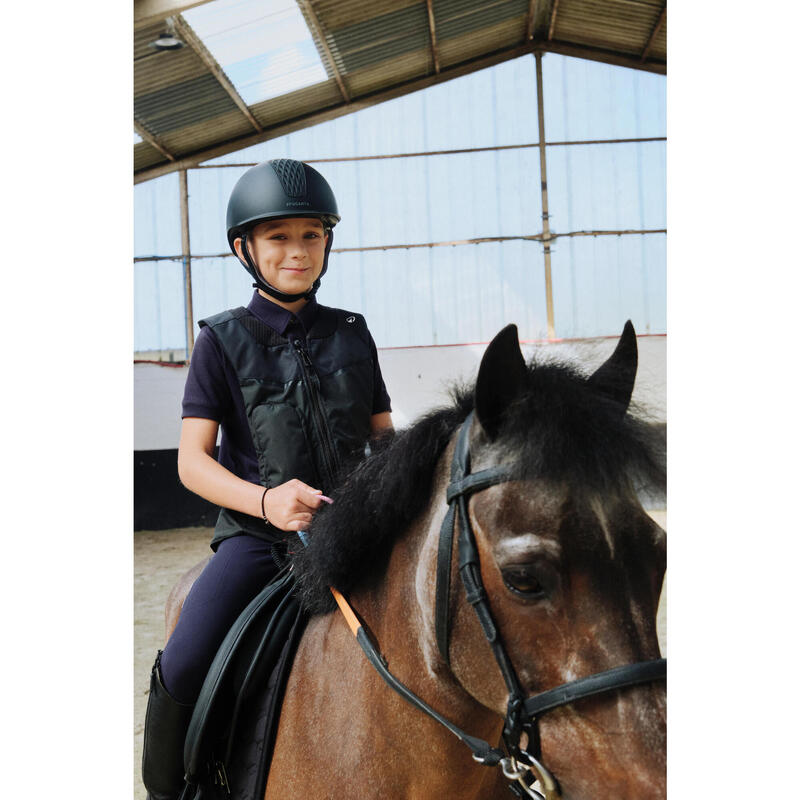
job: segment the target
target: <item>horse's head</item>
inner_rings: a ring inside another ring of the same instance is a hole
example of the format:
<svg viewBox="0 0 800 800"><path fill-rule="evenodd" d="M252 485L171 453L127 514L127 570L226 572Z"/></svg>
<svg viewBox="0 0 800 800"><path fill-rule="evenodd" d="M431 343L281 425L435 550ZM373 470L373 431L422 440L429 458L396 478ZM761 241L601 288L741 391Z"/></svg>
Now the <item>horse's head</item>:
<svg viewBox="0 0 800 800"><path fill-rule="evenodd" d="M327 614L334 606L328 586L348 596L373 630L402 681L463 731L495 746L501 724L495 714L517 722L504 737L509 756L504 767L513 773L520 744L536 755L536 731L540 734L541 760L559 781L565 800L590 800L607 796L625 800L654 800L665 797L665 692L658 646L654 621L665 565L664 532L643 512L636 490L664 484L660 437L628 411L637 365L635 333L628 323L613 356L589 378L565 364L524 363L514 326L504 329L486 350L474 389L456 391L453 406L435 410L374 449L334 492L335 503L319 511L307 535L307 545L293 554L298 590L308 611ZM543 713L539 727L532 723L543 699L522 700L590 676L592 688L601 682L604 693L585 697L571 683L569 701ZM452 731L424 726L412 733L392 729L393 747L419 748L419 737L444 736L436 751L450 753ZM509 697L520 698L528 717L507 716ZM497 629L506 655L496 653L487 641ZM449 783L454 777L434 761L430 773ZM490 764L501 752L472 751ZM371 700L384 702L387 687L378 685ZM634 687L621 688L620 671L598 678L617 667ZM419 705L407 725L423 724ZM527 746L518 737L524 724L532 742ZM468 575L470 599L458 575ZM454 504L445 516L444 492ZM483 615L480 623L469 599ZM462 522L471 520L472 536Z"/></svg>
<svg viewBox="0 0 800 800"><path fill-rule="evenodd" d="M468 507L480 559L480 570L495 623L525 695L531 695L614 667L659 658L655 619L665 566L665 533L642 509L636 495L636 477L658 470L647 440L647 428L627 413L637 366L636 336L629 322L612 357L590 377L544 364L531 369L523 362L514 325L503 330L491 344L482 361L475 390L475 417L470 438L471 471L475 472L501 464L515 464L511 479L473 494ZM540 727L542 761L558 779L564 798L590 800L603 796L640 800L665 797L665 683L655 682L582 699L544 714ZM476 615L466 601L464 588L454 575L450 601L450 667L458 683L483 705L505 715L508 693Z"/></svg>

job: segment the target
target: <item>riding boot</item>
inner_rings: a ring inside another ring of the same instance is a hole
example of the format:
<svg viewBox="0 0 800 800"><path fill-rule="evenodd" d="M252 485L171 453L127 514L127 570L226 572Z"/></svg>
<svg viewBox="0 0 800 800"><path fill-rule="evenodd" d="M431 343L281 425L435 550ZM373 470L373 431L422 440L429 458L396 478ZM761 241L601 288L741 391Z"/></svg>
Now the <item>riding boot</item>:
<svg viewBox="0 0 800 800"><path fill-rule="evenodd" d="M167 692L162 680L160 665L162 651L159 651L151 673L150 691L147 708L144 732L142 771L143 782L148 792L147 800L178 800L184 788L183 754L185 738L195 704L183 704L178 702Z"/></svg>

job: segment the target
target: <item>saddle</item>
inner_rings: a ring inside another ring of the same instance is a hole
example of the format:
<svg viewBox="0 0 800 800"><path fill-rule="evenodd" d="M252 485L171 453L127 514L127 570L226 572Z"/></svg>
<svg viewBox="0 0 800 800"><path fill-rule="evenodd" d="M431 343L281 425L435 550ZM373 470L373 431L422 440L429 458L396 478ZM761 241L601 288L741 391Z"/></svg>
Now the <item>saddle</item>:
<svg viewBox="0 0 800 800"><path fill-rule="evenodd" d="M212 663L202 688L188 730L184 750L185 786L180 800L261 800L265 793L267 777L276 735L283 696L295 653L307 619L293 593L294 581L290 569L286 567L248 605L226 635Z"/></svg>

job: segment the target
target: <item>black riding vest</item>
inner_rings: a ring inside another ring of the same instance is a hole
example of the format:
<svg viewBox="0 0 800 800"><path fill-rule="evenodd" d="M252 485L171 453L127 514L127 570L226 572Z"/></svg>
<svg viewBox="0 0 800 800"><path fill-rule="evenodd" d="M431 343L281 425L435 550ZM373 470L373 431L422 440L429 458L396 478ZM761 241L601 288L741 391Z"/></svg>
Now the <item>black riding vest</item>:
<svg viewBox="0 0 800 800"><path fill-rule="evenodd" d="M336 473L343 462L354 455L361 456L370 433L374 385L374 366L366 322L361 315L321 306L315 321L305 340L295 334L286 339L243 307L226 311L201 321L199 325L211 327L237 376L258 461L260 481L265 487L275 487L294 477L324 492L331 491ZM216 526L212 548L224 538L244 531L272 542L286 534L250 515L223 508Z"/></svg>

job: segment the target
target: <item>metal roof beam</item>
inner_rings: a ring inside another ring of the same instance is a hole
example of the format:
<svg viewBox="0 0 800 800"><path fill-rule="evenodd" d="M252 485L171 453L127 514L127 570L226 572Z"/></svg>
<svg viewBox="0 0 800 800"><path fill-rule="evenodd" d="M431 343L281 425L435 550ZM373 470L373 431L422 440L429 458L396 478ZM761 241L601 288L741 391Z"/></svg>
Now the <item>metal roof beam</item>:
<svg viewBox="0 0 800 800"><path fill-rule="evenodd" d="M528 16L526 26L526 33L525 37L526 41L532 39L534 35L536 18L538 11L539 0L530 0Z"/></svg>
<svg viewBox="0 0 800 800"><path fill-rule="evenodd" d="M134 0L134 27L139 28L181 13L189 9L206 3L211 0Z"/></svg>
<svg viewBox="0 0 800 800"><path fill-rule="evenodd" d="M547 37L548 41L552 40L553 35L556 21L558 8L560 0L553 0L553 4L551 12L548 33Z"/></svg>
<svg viewBox="0 0 800 800"><path fill-rule="evenodd" d="M435 69L435 73L440 74L440 64L438 54L435 25L434 11L433 9L432 0L426 0L431 42L431 50Z"/></svg>
<svg viewBox="0 0 800 800"><path fill-rule="evenodd" d="M530 42L534 50L540 49L544 52L551 52L563 55L645 71L663 75L667 72L666 63L662 61L642 61L639 55L626 55L596 47L578 45L554 40L543 42Z"/></svg>
<svg viewBox="0 0 800 800"><path fill-rule="evenodd" d="M195 152L174 163L153 166L134 173L134 184L150 180L180 169L192 168L205 161L222 156L307 127L331 120L416 91L540 50L666 75L666 65L662 62L641 62L638 56L628 56L595 48L572 45L554 41L550 42L530 42L473 59L447 68L438 74L411 80L340 105L283 122L258 133L236 138L207 149Z"/></svg>
<svg viewBox="0 0 800 800"><path fill-rule="evenodd" d="M653 28L646 44L640 56L640 60L643 62L645 61L652 45L661 28L666 17L667 5L665 3Z"/></svg>
<svg viewBox="0 0 800 800"><path fill-rule="evenodd" d="M619 1L626 5L636 6L652 10L656 8L657 4L652 1L654 0L621 0Z"/></svg>
<svg viewBox="0 0 800 800"><path fill-rule="evenodd" d="M192 51L197 54L224 90L228 94L239 109L256 131L260 132L264 129L255 118L233 85L227 77L219 64L191 27L181 15L176 15L172 20L176 35L182 39Z"/></svg>
<svg viewBox="0 0 800 800"><path fill-rule="evenodd" d="M176 162L176 157L166 149L160 141L152 134L143 127L139 122L134 119L134 129L139 136L148 144L152 146L168 159L172 162Z"/></svg>
<svg viewBox="0 0 800 800"><path fill-rule="evenodd" d="M331 52L329 48L318 18L312 6L310 0L295 0L303 13L306 20L312 28L312 32L313 38L318 48L322 48L323 52L319 56L324 56L329 64L335 80L339 88L341 94L346 103L351 102L351 98Z"/></svg>

